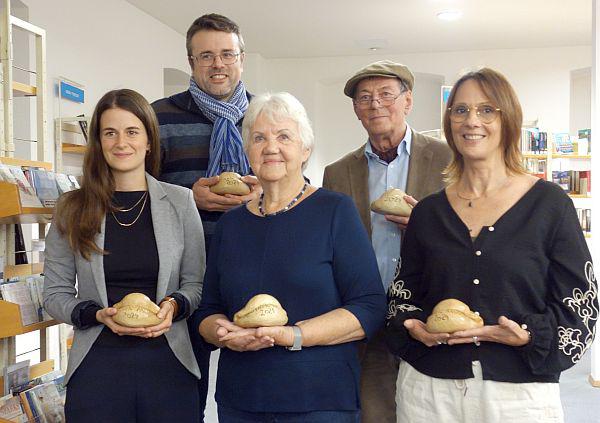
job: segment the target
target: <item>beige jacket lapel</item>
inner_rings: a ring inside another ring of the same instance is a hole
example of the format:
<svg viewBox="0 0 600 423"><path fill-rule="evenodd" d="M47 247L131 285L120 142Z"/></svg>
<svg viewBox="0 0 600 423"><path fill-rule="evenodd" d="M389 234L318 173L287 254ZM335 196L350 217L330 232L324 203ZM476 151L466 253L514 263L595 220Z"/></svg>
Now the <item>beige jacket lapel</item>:
<svg viewBox="0 0 600 423"><path fill-rule="evenodd" d="M350 162L348 169L348 179L350 183L351 195L354 200L362 221L368 232L370 237L372 230L371 226L370 207L370 202L368 184L368 179L369 175L367 159L365 153L366 144L353 153L354 160Z"/></svg>
<svg viewBox="0 0 600 423"><path fill-rule="evenodd" d="M428 142L422 135L412 130L412 136L410 160L407 182L406 193L420 201L425 195L424 190L427 185L428 179L432 177L432 168L433 152L425 148Z"/></svg>

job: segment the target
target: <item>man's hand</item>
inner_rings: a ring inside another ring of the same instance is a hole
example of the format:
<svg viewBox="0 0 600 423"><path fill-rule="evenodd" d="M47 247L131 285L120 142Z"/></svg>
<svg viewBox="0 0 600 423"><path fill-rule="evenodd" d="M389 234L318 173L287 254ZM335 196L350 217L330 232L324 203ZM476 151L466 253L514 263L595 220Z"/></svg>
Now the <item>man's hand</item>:
<svg viewBox="0 0 600 423"><path fill-rule="evenodd" d="M389 221L397 224L400 230L405 230L408 224L410 217L406 217L391 215L384 215L385 219ZM416 199L411 196L407 195L403 197L406 202L410 205L414 207L418 202Z"/></svg>
<svg viewBox="0 0 600 423"><path fill-rule="evenodd" d="M226 211L234 207L243 203L240 196L224 195L219 195L211 192L209 188L218 183L219 177L217 176L207 178L201 178L193 185L192 189L196 206L200 209L208 211Z"/></svg>

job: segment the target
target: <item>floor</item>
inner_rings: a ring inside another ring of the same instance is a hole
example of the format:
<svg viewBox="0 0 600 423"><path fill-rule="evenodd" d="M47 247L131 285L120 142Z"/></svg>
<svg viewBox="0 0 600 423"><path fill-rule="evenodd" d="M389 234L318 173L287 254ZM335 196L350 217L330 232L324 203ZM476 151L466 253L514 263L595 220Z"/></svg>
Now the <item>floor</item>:
<svg viewBox="0 0 600 423"><path fill-rule="evenodd" d="M590 373L590 359L591 355L589 353L576 365L562 374L560 384L562 402L565 414L565 423L600 423L600 388L593 388L588 382L588 377ZM218 352L211 354L211 368L209 392L209 397L207 403L205 423L218 423L217 417L216 404L214 400L214 395L216 380L216 372L218 360Z"/></svg>

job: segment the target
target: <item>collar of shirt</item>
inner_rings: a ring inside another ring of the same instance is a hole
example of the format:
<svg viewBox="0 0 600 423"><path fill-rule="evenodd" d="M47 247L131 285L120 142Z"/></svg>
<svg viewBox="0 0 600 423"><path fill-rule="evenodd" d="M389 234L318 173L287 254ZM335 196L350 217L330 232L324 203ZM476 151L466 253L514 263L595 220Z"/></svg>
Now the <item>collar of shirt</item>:
<svg viewBox="0 0 600 423"><path fill-rule="evenodd" d="M398 157L405 153L410 156L412 137L412 131L407 122L405 136L399 144L397 150ZM373 151L370 140L366 143L365 154L367 160L375 160L387 165L387 163L379 158Z"/></svg>

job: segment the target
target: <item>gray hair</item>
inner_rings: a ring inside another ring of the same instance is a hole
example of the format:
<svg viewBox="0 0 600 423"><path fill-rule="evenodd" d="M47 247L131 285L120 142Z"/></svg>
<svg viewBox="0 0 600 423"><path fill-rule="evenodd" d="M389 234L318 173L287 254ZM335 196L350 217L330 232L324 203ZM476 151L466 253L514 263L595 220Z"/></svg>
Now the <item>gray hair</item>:
<svg viewBox="0 0 600 423"><path fill-rule="evenodd" d="M290 119L294 121L298 124L299 135L304 149L310 149L312 151L314 144L314 133L309 119L305 109L298 99L289 93L285 92L277 93L265 93L253 97L245 114L242 126L242 136L244 144L244 150L247 152L251 141L250 136L251 129L254 125L257 118L262 112L272 122L284 119ZM303 163L303 170L308 160Z"/></svg>

